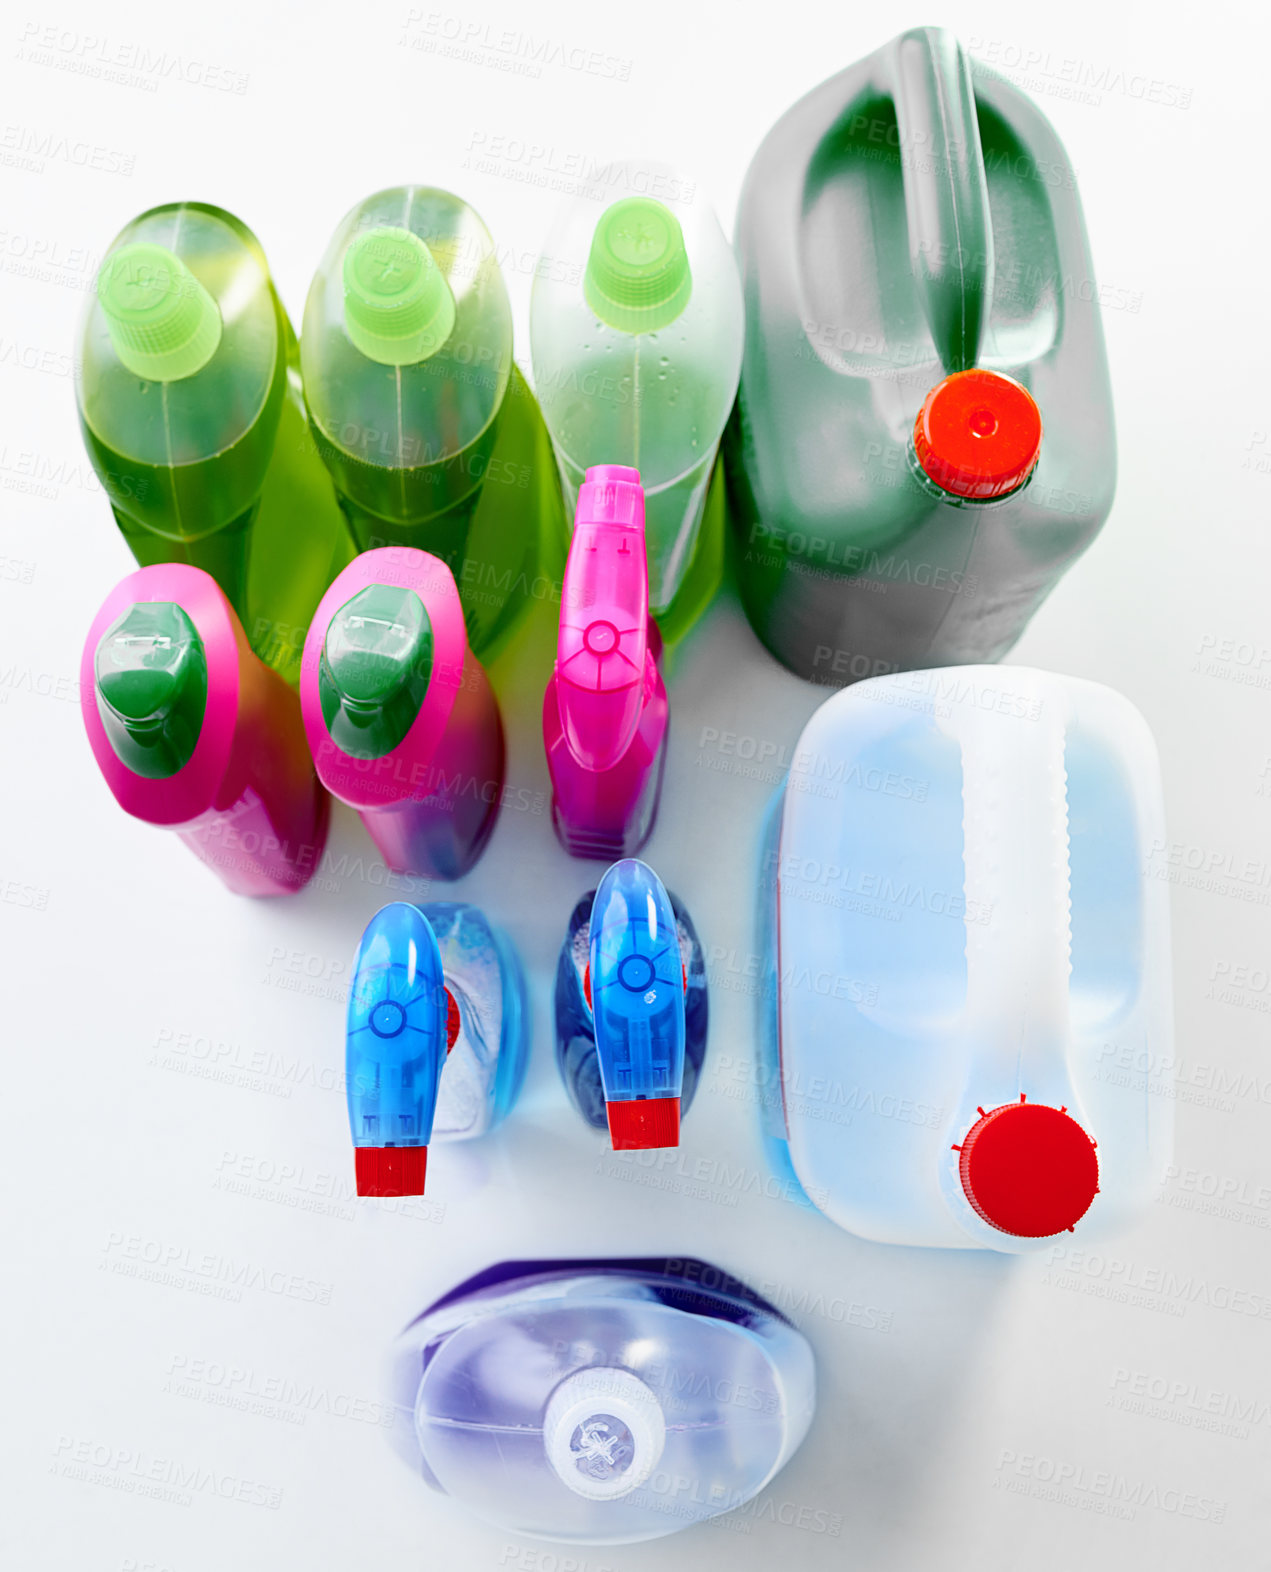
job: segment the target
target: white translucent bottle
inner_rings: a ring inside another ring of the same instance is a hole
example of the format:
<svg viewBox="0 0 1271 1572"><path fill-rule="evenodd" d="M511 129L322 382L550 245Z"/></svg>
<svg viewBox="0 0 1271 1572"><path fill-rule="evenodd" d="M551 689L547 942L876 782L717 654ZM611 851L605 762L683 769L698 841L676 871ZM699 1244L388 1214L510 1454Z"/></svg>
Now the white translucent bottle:
<svg viewBox="0 0 1271 1572"><path fill-rule="evenodd" d="M746 1505L783 1468L803 1441L815 1410L815 1368L810 1344L783 1314L740 1281L704 1260L646 1259L500 1262L448 1292L402 1332L391 1353L389 1380L394 1422L386 1434L396 1451L428 1484L510 1533L573 1543L618 1544L657 1538Z"/></svg>
<svg viewBox="0 0 1271 1572"><path fill-rule="evenodd" d="M735 261L715 215L694 183L664 166L628 162L609 166L560 213L550 233L531 297L531 351L535 390L555 448L570 518L587 468L603 463L638 468L645 489L651 611L660 616L670 606L692 566L719 441L732 406L740 372L744 327L741 289Z"/></svg>
<svg viewBox="0 0 1271 1572"><path fill-rule="evenodd" d="M1169 1159L1173 1106L1168 1083L1122 1071L1126 1061L1173 1062L1168 890L1152 860L1166 844L1159 764L1147 723L1124 697L1095 683L1014 667L968 666L900 674L862 682L828 700L806 725L768 829L762 953L780 958L781 976L771 978L763 1076L769 1128L808 1194L836 1223L863 1237L887 1242L1021 1252L1122 1227L1149 1201Z"/></svg>

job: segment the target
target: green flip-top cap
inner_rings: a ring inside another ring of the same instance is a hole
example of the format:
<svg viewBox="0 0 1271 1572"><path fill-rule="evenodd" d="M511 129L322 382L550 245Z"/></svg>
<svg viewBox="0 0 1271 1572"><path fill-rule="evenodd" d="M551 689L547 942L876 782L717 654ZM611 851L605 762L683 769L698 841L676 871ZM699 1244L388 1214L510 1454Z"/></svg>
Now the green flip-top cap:
<svg viewBox="0 0 1271 1572"><path fill-rule="evenodd" d="M97 276L97 293L115 350L122 364L137 376L167 383L188 377L205 366L219 346L223 322L216 301L175 252L156 244L140 242L123 246L106 259Z"/></svg>
<svg viewBox="0 0 1271 1572"><path fill-rule="evenodd" d="M584 282L585 300L602 322L625 333L653 333L669 325L682 313L691 295L692 285L689 262L679 221L665 205L651 198L635 197L616 202L603 213L594 232Z"/></svg>
<svg viewBox="0 0 1271 1572"><path fill-rule="evenodd" d="M350 757L365 759L381 758L400 744L415 721L428 689L433 663L433 632L426 608L415 591L375 583L351 598L332 618L326 634L319 671L319 694L323 716L333 741Z"/></svg>
<svg viewBox="0 0 1271 1572"><path fill-rule="evenodd" d="M381 364L400 366L424 361L439 350L453 331L456 310L449 284L427 244L410 230L380 225L356 236L345 249L343 264L344 312L346 330L354 345L367 357Z"/></svg>
<svg viewBox="0 0 1271 1572"><path fill-rule="evenodd" d="M207 663L203 643L186 611L173 602L135 603L101 638L95 654L95 681L98 712L115 754L133 773L149 780L171 777L189 762L200 736L207 699Z"/></svg>

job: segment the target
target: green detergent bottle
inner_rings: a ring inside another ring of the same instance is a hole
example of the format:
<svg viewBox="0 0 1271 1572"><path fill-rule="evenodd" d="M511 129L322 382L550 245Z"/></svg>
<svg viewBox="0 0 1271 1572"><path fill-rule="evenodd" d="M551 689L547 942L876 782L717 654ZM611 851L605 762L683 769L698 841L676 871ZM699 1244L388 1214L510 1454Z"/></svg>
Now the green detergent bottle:
<svg viewBox="0 0 1271 1572"><path fill-rule="evenodd" d="M737 401L725 440L739 590L754 629L779 660L804 678L836 686L894 671L998 661L1011 649L1048 593L1100 530L1112 505L1116 473L1114 414L1095 275L1073 171L1055 131L1023 93L966 55L949 32L919 27L812 90L779 120L755 155L743 187L735 231L746 301L746 343Z"/></svg>
<svg viewBox="0 0 1271 1572"><path fill-rule="evenodd" d="M544 553L562 556L563 510L550 444L536 401L513 361L511 309L492 238L478 215L458 197L436 189L410 185L382 191L359 204L339 224L310 287L302 331L301 357L311 430L336 485L360 550L396 545L421 549L445 561L458 583L470 645L483 655L505 636L531 598L548 598L558 577Z"/></svg>
<svg viewBox="0 0 1271 1572"><path fill-rule="evenodd" d="M263 251L252 232L231 214L210 205L179 202L147 211L122 230L104 259L81 326L76 372L77 401L83 438L121 530L139 565L182 562L211 573L232 603L257 654L295 687L309 619L327 586L353 555L351 536L305 421L296 338L273 285Z"/></svg>
<svg viewBox="0 0 1271 1572"><path fill-rule="evenodd" d="M637 469L644 489L650 608L665 642L674 643L699 619L721 582L724 556L724 486L716 451L736 393L742 357L744 322L739 272L717 219L695 180L669 166L631 159L605 166L560 212L551 229L531 297L530 330L535 386L553 442L571 515L587 473L594 466L617 465Z"/></svg>

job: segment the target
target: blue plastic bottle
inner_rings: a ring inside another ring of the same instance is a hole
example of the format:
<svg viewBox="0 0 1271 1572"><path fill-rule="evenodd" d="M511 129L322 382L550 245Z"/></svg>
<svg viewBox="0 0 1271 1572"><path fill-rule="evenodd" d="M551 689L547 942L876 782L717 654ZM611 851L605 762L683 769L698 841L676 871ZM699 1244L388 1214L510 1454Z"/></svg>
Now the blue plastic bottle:
<svg viewBox="0 0 1271 1572"><path fill-rule="evenodd" d="M502 1263L466 1281L434 1304L401 1334L391 1358L391 1398L397 1410L389 1436L399 1453L432 1486L510 1532L572 1542L626 1543L659 1537L731 1510L752 1499L787 1462L806 1435L815 1407L815 1368L809 1344L785 1316L732 1276L700 1260L603 1260Z"/></svg>
<svg viewBox="0 0 1271 1572"><path fill-rule="evenodd" d="M423 1194L430 1141L463 1140L486 1134L507 1114L519 1093L527 1064L528 1024L522 968L510 941L472 905L448 901L420 906L399 902L384 907L368 924L355 958L347 1025L347 1093L359 1196L398 1196Z"/></svg>
<svg viewBox="0 0 1271 1572"><path fill-rule="evenodd" d="M615 1151L678 1145L680 1119L693 1097L706 1052L708 1000L703 953L692 920L681 902L669 894L654 871L638 859L624 859L609 868L596 891L586 893L575 907L558 961L555 1003L557 1062L571 1099L589 1125L609 1132Z"/></svg>

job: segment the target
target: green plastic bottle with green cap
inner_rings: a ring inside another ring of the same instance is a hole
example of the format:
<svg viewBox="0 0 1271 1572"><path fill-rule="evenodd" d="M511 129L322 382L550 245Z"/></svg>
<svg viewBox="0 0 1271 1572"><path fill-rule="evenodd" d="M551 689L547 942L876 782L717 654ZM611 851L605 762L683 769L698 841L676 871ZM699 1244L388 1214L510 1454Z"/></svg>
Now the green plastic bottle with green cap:
<svg viewBox="0 0 1271 1572"><path fill-rule="evenodd" d="M503 641L527 603L551 597L551 580L559 582L564 516L550 443L536 402L513 360L511 309L493 240L478 215L458 197L436 189L409 185L379 192L348 212L333 236L311 285L302 328L301 365L311 428L361 550L394 545L421 549L444 560L458 583L470 644L481 655Z"/></svg>
<svg viewBox="0 0 1271 1572"><path fill-rule="evenodd" d="M736 389L742 354L742 295L735 264L717 220L692 180L664 166L632 162L610 165L562 211L549 236L530 299L533 380L559 462L569 517L588 468L601 464L638 468L645 493L650 605L665 640L674 641L695 621L716 591L723 566L723 485L716 454Z"/></svg>
<svg viewBox="0 0 1271 1572"><path fill-rule="evenodd" d="M353 543L327 474L308 431L299 383L299 348L256 237L233 216L215 207L181 202L140 215L118 236L102 263L81 326L76 385L80 424L90 456L122 532L139 564L183 562L210 572L234 606L257 654L295 686L308 620L327 586L352 557Z"/></svg>

